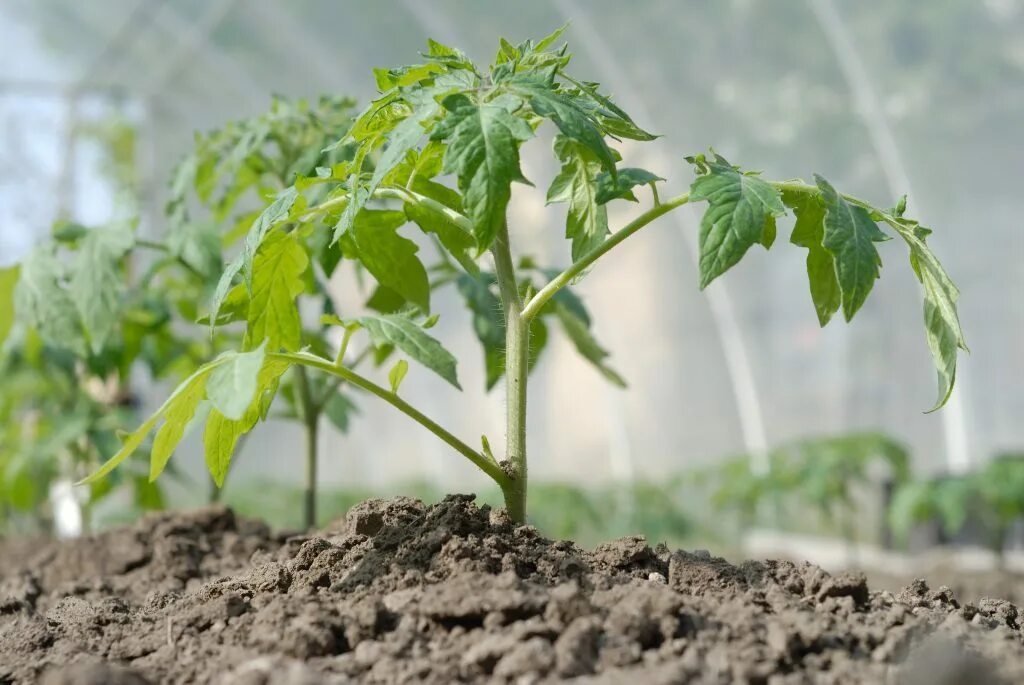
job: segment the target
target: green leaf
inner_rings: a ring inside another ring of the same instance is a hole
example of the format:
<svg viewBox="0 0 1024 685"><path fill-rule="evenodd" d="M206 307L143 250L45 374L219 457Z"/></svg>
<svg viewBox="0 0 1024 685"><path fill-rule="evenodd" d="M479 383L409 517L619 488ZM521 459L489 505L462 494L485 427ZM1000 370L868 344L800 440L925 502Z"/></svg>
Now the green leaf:
<svg viewBox="0 0 1024 685"><path fill-rule="evenodd" d="M419 326L408 318L397 315L362 316L358 321L368 331L375 346L379 348L388 345L393 345L407 354L413 359L432 370L457 388L461 389L457 379L455 358L435 339L429 335Z"/></svg>
<svg viewBox="0 0 1024 685"><path fill-rule="evenodd" d="M0 347L1 349L13 325L15 318L15 291L20 275L20 268L17 264L0 270Z"/></svg>
<svg viewBox="0 0 1024 685"><path fill-rule="evenodd" d="M243 417L258 389L258 376L263 364L266 344L262 344L252 352L234 353L227 356L226 361L213 369L206 383L207 396L215 409L227 419L238 420Z"/></svg>
<svg viewBox="0 0 1024 685"><path fill-rule="evenodd" d="M577 315L573 310L563 304L553 301L554 305L553 310L564 330L580 354L600 371L603 376L615 385L622 388L626 388L626 383L620 375L604 362L609 355L597 342L589 328L588 323Z"/></svg>
<svg viewBox="0 0 1024 685"><path fill-rule="evenodd" d="M957 311L958 290L938 260L927 246L925 239L929 231L912 222L894 220L890 225L894 227L910 248L910 259L912 267L924 288L924 312L927 341L937 370L939 390L937 402L930 412L940 408L948 401L955 383L958 350L967 350Z"/></svg>
<svg viewBox="0 0 1024 685"><path fill-rule="evenodd" d="M617 177L613 178L608 172L603 172L597 176L597 203L602 205L619 198L635 202L638 201L632 191L634 187L666 180L649 171L639 168L627 168L618 168Z"/></svg>
<svg viewBox="0 0 1024 685"><path fill-rule="evenodd" d="M50 247L43 246L35 249L22 263L20 270L20 278L15 290L15 307L16 319L35 329L46 344L70 351L83 358L86 354L86 342L81 329L78 311L70 294L63 286L64 270Z"/></svg>
<svg viewBox="0 0 1024 685"><path fill-rule="evenodd" d="M438 125L431 136L432 140L448 140L448 146L445 152L443 172L457 174L459 188L463 195L465 209L473 223L478 247L482 250L488 249L505 219L505 211L511 195L511 182L516 181L530 184L519 169L519 145L534 135L528 123L512 114L502 106L494 104L476 104L465 94L453 94L442 100L448 114Z"/></svg>
<svg viewBox="0 0 1024 685"><path fill-rule="evenodd" d="M605 141L601 131L586 111L567 95L558 91L554 77L557 69L551 68L542 73L528 72L517 74L504 81L502 85L512 92L527 99L532 109L537 115L551 120L566 138L577 142L590 150L595 156L603 168L614 177L616 174L615 157Z"/></svg>
<svg viewBox="0 0 1024 685"><path fill-rule="evenodd" d="M408 362L403 359L399 359L389 372L388 377L392 393L397 395L400 386L408 371Z"/></svg>
<svg viewBox="0 0 1024 685"><path fill-rule="evenodd" d="M719 156L718 161L707 164L707 173L697 177L691 187L691 201L707 200L710 204L701 222L699 241L700 251L700 286L703 290L715 279L738 262L751 246L762 241L767 217L783 215L785 211L779 192L768 183L755 176L741 173Z"/></svg>
<svg viewBox="0 0 1024 685"><path fill-rule="evenodd" d="M823 246L832 254L841 295L843 313L846 320L850 320L863 304L880 274L881 260L874 243L888 240L887 236L881 232L867 210L847 202L823 177L815 175L816 182L820 190L825 209Z"/></svg>
<svg viewBox="0 0 1024 685"><path fill-rule="evenodd" d="M156 434L150 456L150 481L155 480L163 471L174 450L183 438L187 429L195 417L198 408L205 398L207 374L194 376L184 383L168 403L163 415L165 421Z"/></svg>
<svg viewBox="0 0 1024 685"><path fill-rule="evenodd" d="M243 268L244 260L244 255L240 252L224 269L218 282L210 303L210 312L208 316L211 336L219 322L220 311L233 287L234 279Z"/></svg>
<svg viewBox="0 0 1024 685"><path fill-rule="evenodd" d="M360 261L381 285L388 287L425 312L429 312L430 285L426 270L416 255L419 249L415 243L397 234L397 229L407 221L405 212L386 210L364 210L357 218L353 232Z"/></svg>
<svg viewBox="0 0 1024 685"><path fill-rule="evenodd" d="M306 288L302 277L308 267L309 261L304 248L294 232L290 233L277 232L268 237L261 246L254 261L254 270L247 317L246 346L252 348L263 342L270 351L286 350L295 351L301 347L301 321L295 299Z"/></svg>
<svg viewBox="0 0 1024 685"><path fill-rule="evenodd" d="M489 289L494 280L493 274L482 272L477 275L460 274L456 282L457 289L464 299L472 314L472 322L474 331L483 348L485 367L485 384L487 390L491 390L504 373L504 323L500 299Z"/></svg>
<svg viewBox="0 0 1024 685"><path fill-rule="evenodd" d="M825 207L818 195L810 193L783 192L783 200L787 206L794 210L796 220L791 236L791 242L795 245L807 248L806 266L811 296L820 325L824 327L841 305L841 295L832 254L823 247Z"/></svg>
<svg viewBox="0 0 1024 685"><path fill-rule="evenodd" d="M125 294L125 280L121 268L121 260L134 243L134 235L131 225L119 225L106 228L90 229L80 243L69 282L69 293L78 311L93 354L99 354L117 325Z"/></svg>
<svg viewBox="0 0 1024 685"><path fill-rule="evenodd" d="M168 234L167 243L171 254L178 258L204 276L211 276L218 273L222 265L221 250L222 246L220 233L216 224L195 222L190 221L175 227Z"/></svg>
<svg viewBox="0 0 1024 685"><path fill-rule="evenodd" d="M247 234L245 240L243 267L247 282L251 284L252 278L253 263L257 252L267 234L272 227L288 218L299 196L297 189L293 186L283 190L276 196L275 200L262 211Z"/></svg>
<svg viewBox="0 0 1024 685"><path fill-rule="evenodd" d="M606 207L600 206L598 184L595 178L600 168L600 163L590 149L561 135L555 138L554 149L563 166L549 188L546 203L569 202L566 223L566 237L572 240L571 255L573 262L602 243L609 233Z"/></svg>
<svg viewBox="0 0 1024 685"><path fill-rule="evenodd" d="M239 439L244 432L241 420L231 420L214 408L208 416L204 435L204 447L205 461L212 477L218 487L223 487L234 451Z"/></svg>

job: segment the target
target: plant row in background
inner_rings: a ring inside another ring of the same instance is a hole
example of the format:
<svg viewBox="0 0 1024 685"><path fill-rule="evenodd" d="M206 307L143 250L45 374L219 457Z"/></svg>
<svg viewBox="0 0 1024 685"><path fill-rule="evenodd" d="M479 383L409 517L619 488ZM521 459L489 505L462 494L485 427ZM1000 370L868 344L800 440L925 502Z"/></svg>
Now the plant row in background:
<svg viewBox="0 0 1024 685"><path fill-rule="evenodd" d="M523 521L527 503L526 406L528 377L554 324L563 329L581 354L614 384L624 384L590 333L590 316L571 287L613 248L660 217L688 203L708 203L699 231L701 289L738 263L752 246L773 247L783 215L796 216L789 242L806 249L811 299L822 326L839 311L849 321L861 308L880 273L879 244L889 239L883 226L907 245L912 269L923 287L926 337L939 375L938 409L953 390L957 351L965 347L956 312L957 290L925 243L930 231L904 215L906 199L886 210L837 191L827 180L771 182L735 166L716 153L688 158L697 176L687 194L661 199L658 174L621 164L617 141L655 141L593 83L574 78L567 70L571 57L564 46L555 47L560 31L538 42L501 43L491 68L482 71L460 51L431 41L422 64L374 72L380 94L350 125L336 127L331 145L310 144L285 127L271 137L272 123L245 129L237 142L202 162L202 150L178 170L178 197L188 185L216 212L250 188L269 198L261 212L217 233L219 248L240 241L236 255L221 272L208 297L191 299L193 319L205 323L222 353L193 370L154 414L124 438L123 446L86 483L97 483L151 439L149 478L160 476L179 441L192 426L202 425L206 458L213 480L222 485L240 438L268 416L280 395L314 439L316 420L342 384L388 403L430 431L488 475L500 489L511 517ZM483 346L489 388L503 379L507 409L505 452L496 456L486 435L474 448L408 403L399 392L412 359L458 389L457 361L432 334L434 291L451 285L473 311L473 330ZM546 191L547 203L565 204L570 266L552 268L514 250L506 213L513 183L532 185L519 168L520 147L546 125L555 132L553 153L561 169ZM80 313L69 303L50 316L51 303L67 297L73 275L37 267L56 263L44 248L23 264L16 295L19 322L39 332ZM344 263L376 285L361 312L339 312L332 305L323 283ZM187 248L202 251L211 241L181 230L184 205L173 203L168 253L181 261ZM652 204L614 233L608 225L608 203L636 201L646 192ZM247 158L254 142L272 141L280 155L263 166L221 164L220 159ZM436 262L427 266L416 244L398 232L410 223L436 246ZM323 313L316 327L304 326L298 299L318 297ZM377 382L355 367L366 358L381 363L394 354L384 381ZM307 523L312 523L316 457L313 446L308 455ZM95 333L86 324L80 353L94 347ZM341 345L327 344L329 328L336 329ZM65 336L50 327L52 341Z"/></svg>

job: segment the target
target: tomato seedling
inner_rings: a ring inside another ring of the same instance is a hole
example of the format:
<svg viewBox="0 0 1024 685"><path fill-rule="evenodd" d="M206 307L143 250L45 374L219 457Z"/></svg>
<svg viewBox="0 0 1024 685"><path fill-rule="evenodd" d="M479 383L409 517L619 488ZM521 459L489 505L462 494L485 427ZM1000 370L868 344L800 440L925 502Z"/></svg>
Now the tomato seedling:
<svg viewBox="0 0 1024 685"><path fill-rule="evenodd" d="M700 288L707 287L757 245L772 247L779 219L791 211L797 216L790 241L806 250L811 299L823 326L840 310L847 321L860 309L880 274L878 244L888 239L882 225L907 243L912 267L923 287L926 335L939 373L938 409L952 392L958 350L965 347L956 311L957 290L925 242L930 231L904 215L905 198L888 210L839 192L824 178L773 182L741 169L715 153L687 158L697 172L689 193L661 199L656 173L622 165L614 144L622 139L655 141L595 84L570 76L567 46L555 47L562 30L543 39L514 45L503 39L491 68L482 71L462 51L430 41L422 64L374 71L380 94L332 148L352 153L281 190L249 227L241 252L227 266L209 303L211 327L230 309L247 322L244 345L198 368L89 480L104 477L156 430L151 473L158 476L200 403L208 401L205 435L207 464L218 481L225 475L237 440L266 416L282 375L291 367L332 376L385 401L440 438L493 479L501 489L511 519L524 521L527 502L526 404L528 374L547 335L546 322L558 322L582 354L616 384L622 380L605 362L607 354L589 334L590 317L569 287L615 247L662 216L688 203L708 203L699 230ZM396 231L410 222L434 240L442 256L439 277L455 284L474 312L474 330L483 345L491 384L504 375L507 408L505 452L499 460L484 437L480 448L471 447L399 396L407 362L399 360L384 387L345 364L345 349L352 336L365 332L376 350L397 350L459 388L456 359L431 334L431 280L414 243ZM507 211L513 183L530 184L520 169L520 147L549 124L555 129L553 151L561 169L546 193L548 203L567 203L566 236L570 242L571 266L552 272L525 256L515 260ZM354 261L376 280L390 305L387 312L323 319L344 330L341 350L333 355L305 347L295 297L309 287L310 244L327 245L322 255ZM643 189L649 189L654 203L618 231L609 230L607 203L636 200Z"/></svg>

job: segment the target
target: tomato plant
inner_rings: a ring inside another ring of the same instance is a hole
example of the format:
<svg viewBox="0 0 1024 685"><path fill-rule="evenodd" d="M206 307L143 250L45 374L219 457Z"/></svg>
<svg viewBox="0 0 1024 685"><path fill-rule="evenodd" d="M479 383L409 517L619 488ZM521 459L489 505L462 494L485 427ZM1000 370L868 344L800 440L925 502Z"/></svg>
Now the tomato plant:
<svg viewBox="0 0 1024 685"><path fill-rule="evenodd" d="M528 374L542 350L549 323L560 324L582 354L613 382L622 384L590 332L590 316L570 288L615 247L656 220L688 203L707 202L699 233L701 289L729 270L754 246L773 247L779 219L791 211L797 216L790 242L806 249L811 299L823 326L840 310L847 321L859 311L880 274L879 244L889 239L883 226L907 244L914 273L923 286L926 336L939 374L938 409L953 390L958 349L965 347L956 311L957 290L925 242L931 231L905 216L905 198L888 210L839 192L824 178L775 182L741 169L715 153L687 158L697 175L688 193L662 199L657 174L623 164L614 144L623 139L648 142L656 140L593 83L572 77L567 46L556 47L561 29L540 41L502 42L491 67L483 71L461 51L430 40L422 64L374 71L380 94L326 152L345 150L340 160L319 166L274 195L246 232L241 250L225 269L208 304L212 330L228 318L246 321L242 346L199 367L87 482L104 477L156 430L150 476L158 477L199 406L209 407L204 436L207 464L218 483L225 477L237 440L266 416L284 373L293 368L343 381L390 404L433 433L489 476L501 488L510 517L524 521L527 501L526 407ZM496 457L486 437L473 448L405 400L399 390L409 365L404 357L391 366L386 387L351 368L345 357L353 336L366 334L377 352L399 351L458 388L457 361L430 332L432 286L453 282L474 313L474 330L483 345L490 385L504 376L507 409L505 455ZM532 185L520 168L520 148L548 123L555 128L553 152L561 168L545 194L548 203L566 203L571 265L561 269L544 268L526 254L516 260L506 213L513 183ZM307 344L295 298L316 288L310 276L321 261L350 260L372 277L389 305L362 316L327 315L321 320L342 330L342 345L334 355ZM610 231L607 203L639 200L638 193L648 189L653 203L620 229ZM397 232L410 222L437 244L442 261L428 273L415 243Z"/></svg>

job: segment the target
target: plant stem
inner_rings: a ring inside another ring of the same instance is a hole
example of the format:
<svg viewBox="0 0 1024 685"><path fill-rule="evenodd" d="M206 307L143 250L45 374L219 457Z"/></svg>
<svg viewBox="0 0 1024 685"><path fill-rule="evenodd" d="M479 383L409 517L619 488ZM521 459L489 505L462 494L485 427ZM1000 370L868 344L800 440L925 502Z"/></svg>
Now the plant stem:
<svg viewBox="0 0 1024 685"><path fill-rule="evenodd" d="M306 369L302 366L297 366L296 371L297 398L305 432L305 468L304 513L303 524L306 531L316 526L317 510L317 440L318 434L319 412L313 400Z"/></svg>
<svg viewBox="0 0 1024 685"><path fill-rule="evenodd" d="M336 366L328 360L305 353L268 353L265 358L279 360L319 370L343 379L350 384L374 395L387 402L423 426L473 463L495 481L503 489L510 479L499 466L476 451L394 393L380 386L366 378L343 366Z"/></svg>
<svg viewBox="0 0 1024 685"><path fill-rule="evenodd" d="M522 310L522 317L528 321L533 319L550 299L560 290L571 283L573 279L580 275L601 257L642 228L661 216L689 202L689 192L667 200L646 211L624 227L612 235L604 242L586 254L558 275L532 297Z"/></svg>
<svg viewBox="0 0 1024 685"><path fill-rule="evenodd" d="M526 419L529 342L529 319L523 315L523 304L519 292L510 246L507 224L503 224L499 231L491 249L495 264L495 270L505 317L506 356L505 365L506 387L506 462L510 477L507 485L502 487L507 510L511 519L518 522L525 522L528 476L526 439Z"/></svg>

